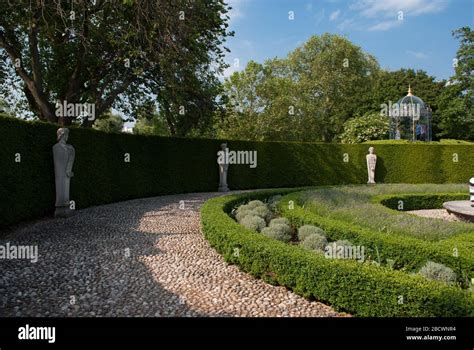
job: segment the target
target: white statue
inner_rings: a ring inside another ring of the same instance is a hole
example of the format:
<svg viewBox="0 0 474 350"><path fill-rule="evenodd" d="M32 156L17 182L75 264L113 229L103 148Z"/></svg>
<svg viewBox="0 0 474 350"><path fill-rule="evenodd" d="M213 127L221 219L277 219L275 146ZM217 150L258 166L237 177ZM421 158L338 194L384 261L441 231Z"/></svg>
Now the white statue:
<svg viewBox="0 0 474 350"><path fill-rule="evenodd" d="M56 205L55 217L67 217L71 215L70 202L69 196L70 192L70 180L73 175L72 169L75 156L75 148L71 145L67 144L69 133L69 129L65 128L59 128L57 131L57 139L58 141L53 147L54 168L55 174L56 200L55 207Z"/></svg>
<svg viewBox="0 0 474 350"><path fill-rule="evenodd" d="M228 150L227 148L227 144L222 142L221 147L221 151L218 152L219 176L219 186L218 191L221 192L225 192L229 191L229 189L227 183L227 175L229 164L228 165L227 154Z"/></svg>
<svg viewBox="0 0 474 350"><path fill-rule="evenodd" d="M376 153L375 155L374 151L375 151L374 147L370 147L369 150L369 154L366 156L368 173L368 184L375 184L375 171L377 159Z"/></svg>

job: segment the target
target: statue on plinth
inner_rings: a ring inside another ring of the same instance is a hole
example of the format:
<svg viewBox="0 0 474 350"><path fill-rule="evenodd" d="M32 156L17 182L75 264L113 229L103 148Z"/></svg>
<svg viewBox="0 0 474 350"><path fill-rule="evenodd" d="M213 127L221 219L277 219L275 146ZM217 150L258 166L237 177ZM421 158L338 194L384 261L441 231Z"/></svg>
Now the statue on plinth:
<svg viewBox="0 0 474 350"><path fill-rule="evenodd" d="M222 143L221 146L221 151L218 152L219 175L219 184L218 191L221 192L225 192L229 191L227 180L228 167L229 167L227 156L228 152L227 143Z"/></svg>
<svg viewBox="0 0 474 350"><path fill-rule="evenodd" d="M53 151L55 177L56 199L55 206L56 208L54 216L57 217L68 217L72 215L72 211L70 208L70 180L73 175L72 169L75 157L75 150L73 146L67 143L69 133L69 129L65 128L59 128L57 131L57 143L52 147Z"/></svg>
<svg viewBox="0 0 474 350"><path fill-rule="evenodd" d="M368 184L375 184L375 170L376 166L377 158L374 147L370 147L369 150L369 154L366 155L368 174Z"/></svg>

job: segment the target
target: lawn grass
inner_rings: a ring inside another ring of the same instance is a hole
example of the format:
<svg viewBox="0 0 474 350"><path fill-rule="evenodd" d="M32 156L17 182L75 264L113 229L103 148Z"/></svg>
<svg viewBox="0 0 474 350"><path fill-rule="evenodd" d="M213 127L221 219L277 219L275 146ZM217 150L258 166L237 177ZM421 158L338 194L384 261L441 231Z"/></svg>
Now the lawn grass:
<svg viewBox="0 0 474 350"><path fill-rule="evenodd" d="M303 205L307 209L320 215L372 230L399 235L406 235L429 241L436 241L460 234L474 232L474 224L458 222L449 222L439 219L425 218L406 213L390 209L378 202L371 201L373 197L387 194L410 193L466 193L465 199L468 199L467 186L458 184L447 184L439 185L435 184L419 185L397 184L381 184L373 186L345 186L315 189L304 193L299 204Z"/></svg>
<svg viewBox="0 0 474 350"><path fill-rule="evenodd" d="M472 292L455 286L427 279L422 276L371 264L370 261L362 263L351 260L327 259L324 255L315 253L299 246L281 242L254 231L247 229L231 218L231 210L254 199L265 200L276 194L284 195L278 205L280 211L284 205L288 208L286 201L290 198L295 199L304 192L293 192L287 189L267 191L251 192L214 198L206 202L201 209L202 230L207 240L223 257L229 263L238 265L241 269L272 284L282 285L305 297L326 303L341 311L346 311L358 316L395 317L433 317L472 316L473 308ZM438 254L433 244L428 241L426 245L408 244L402 247L391 241L380 243L381 255L410 254L404 262L415 260L419 263ZM302 222L316 220L316 215L296 205L293 210L282 211L282 215L291 213L291 222L296 225ZM459 259L451 257L453 264L462 268L471 265L462 251ZM338 233L336 228L326 232L333 240ZM378 236L370 237L370 233L365 236L368 244ZM410 237L413 242L421 240ZM448 253L442 253L446 259Z"/></svg>
<svg viewBox="0 0 474 350"><path fill-rule="evenodd" d="M374 260L383 265L392 261L395 269L415 274L424 264L430 261L444 264L455 271L463 288L470 288L474 269L474 224L447 222L440 219L428 219L391 209L399 198L404 200L407 209L422 209L416 206L431 208L440 207L444 199L448 200L457 199L465 194L459 192L463 185L380 185L374 186L360 185L356 186L326 187L310 189L285 195L278 204L279 213L285 217L296 227L308 224L323 228L329 240L349 240L354 244L364 246L369 259ZM344 213L349 219L344 220L334 214L338 209L337 204L344 208ZM429 230L429 239L424 238L420 226ZM350 217L351 210L362 216ZM446 230L440 234L436 230L440 227ZM414 228L406 223L419 226ZM383 206L381 202L386 203L389 207ZM396 219L405 220L400 223ZM347 200L344 202L344 192ZM389 226L393 222L395 226Z"/></svg>

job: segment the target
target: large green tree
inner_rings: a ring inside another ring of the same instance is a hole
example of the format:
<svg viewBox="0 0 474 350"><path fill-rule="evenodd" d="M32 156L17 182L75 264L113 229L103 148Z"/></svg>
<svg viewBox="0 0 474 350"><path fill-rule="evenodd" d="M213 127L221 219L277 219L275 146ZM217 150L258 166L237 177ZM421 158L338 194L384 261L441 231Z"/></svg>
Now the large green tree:
<svg viewBox="0 0 474 350"><path fill-rule="evenodd" d="M109 112L103 114L100 119L99 119L95 122L93 126L95 129L111 133L118 133L122 132L124 124L124 120L123 119L120 115L114 114L110 111L107 111Z"/></svg>
<svg viewBox="0 0 474 350"><path fill-rule="evenodd" d="M222 72L226 66L223 60L226 48L221 47L228 33L227 14L228 8L223 0L193 1L189 0L160 0L148 1L130 0L114 1L96 0L52 1L34 0L28 1L0 1L0 53L1 57L0 76L4 94L11 88L5 77L20 80L30 108L39 119L68 125L72 122L72 118L59 118L55 113L55 104L57 100L73 103L94 103L97 116L114 107L119 110L131 110L156 98L165 114L171 133L185 135L191 129L206 123L205 117L215 106L219 83L215 73ZM84 118L82 125L89 126L94 122Z"/></svg>
<svg viewBox="0 0 474 350"><path fill-rule="evenodd" d="M434 131L433 134L434 137L438 129L437 123L438 123L437 113L439 106L438 100L444 89L445 81L437 81L435 77L431 76L422 70L416 70L403 68L395 71L390 71L382 70L378 75L372 94L369 98L369 102L366 106L369 111L374 112L380 112L384 106L395 103L407 94L409 85L411 87L413 94L419 97L431 108L433 115L432 126ZM359 112L366 112L365 109Z"/></svg>
<svg viewBox="0 0 474 350"><path fill-rule="evenodd" d="M346 39L337 35L325 34L321 36L313 36L304 44L289 54L287 58L268 60L262 65L251 61L244 71L234 73L224 84L226 94L230 99L227 107L228 117L220 126L219 135L223 137L269 140L334 141L337 135L342 132L344 122L356 114L366 102L379 70L376 60Z"/></svg>
<svg viewBox="0 0 474 350"><path fill-rule="evenodd" d="M438 136L448 138L452 138L468 140L474 140L474 31L467 27L463 27L453 32L453 35L460 40L460 46L457 52L455 64L455 74L450 80L450 82L438 99L439 110L438 111Z"/></svg>
<svg viewBox="0 0 474 350"><path fill-rule="evenodd" d="M261 64L251 61L242 72L237 72L230 76L224 83L225 96L227 101L227 108L218 129L218 137L258 140L301 140L306 138L313 139L318 135L309 133L309 129L318 123L313 123L303 127L307 114L298 109L299 99L296 92L297 83L283 72L287 69L287 60L273 59Z"/></svg>
<svg viewBox="0 0 474 350"><path fill-rule="evenodd" d="M152 103L142 106L135 111L134 116L136 122L133 128L133 133L143 135L154 135L167 136L171 135L168 125L165 118L162 113L158 112L155 105Z"/></svg>
<svg viewBox="0 0 474 350"><path fill-rule="evenodd" d="M438 109L437 97L441 94L446 81L437 81L435 77L428 75L426 71L421 70L405 69L404 68L394 71L381 71L378 77L372 96L371 110L376 111L381 111L381 104L395 103L401 98L407 94L409 85L410 85L414 95L419 97L435 111Z"/></svg>

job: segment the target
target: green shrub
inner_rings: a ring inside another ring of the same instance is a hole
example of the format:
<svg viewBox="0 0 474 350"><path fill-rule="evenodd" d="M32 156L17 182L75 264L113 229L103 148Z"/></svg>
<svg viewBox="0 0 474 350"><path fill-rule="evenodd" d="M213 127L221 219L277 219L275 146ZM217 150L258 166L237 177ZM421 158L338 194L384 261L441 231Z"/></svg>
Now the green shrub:
<svg viewBox="0 0 474 350"><path fill-rule="evenodd" d="M270 210L265 206L258 206L253 209L253 213L258 216L262 218L267 222L268 222L271 220L272 214Z"/></svg>
<svg viewBox="0 0 474 350"><path fill-rule="evenodd" d="M235 211L236 215L244 211L249 211L253 209L254 208L250 208L247 204L242 204L238 206Z"/></svg>
<svg viewBox="0 0 474 350"><path fill-rule="evenodd" d="M325 216L357 226L386 233L410 236L433 241L443 239L461 233L472 232L472 227L466 224L447 222L443 220L436 220L403 213L399 210L395 211L386 208L372 197L391 193L393 197L400 197L392 194L404 191L410 191L419 192L418 196L408 197L406 204L404 200L397 200L394 204L394 208L411 208L410 203L417 203L412 198L422 198L423 192L444 190L465 191L464 198L468 198L466 185L417 185L393 184L391 185L363 186L344 186L328 188L318 188L313 191L308 191L301 203L306 210L314 212L321 216ZM438 208L442 208L443 201L439 201ZM441 193L440 198L445 197Z"/></svg>
<svg viewBox="0 0 474 350"><path fill-rule="evenodd" d="M246 228L250 230L251 230L259 232L264 228L265 228L266 224L265 220L258 216L252 215L247 215L241 220L240 224Z"/></svg>
<svg viewBox="0 0 474 350"><path fill-rule="evenodd" d="M247 207L247 208L239 210L236 211L235 215L236 221L240 223L244 217L249 216L247 215L258 216L254 211L254 210Z"/></svg>
<svg viewBox="0 0 474 350"><path fill-rule="evenodd" d="M327 240L325 236L316 233L312 233L304 238L304 240L299 243L301 246L307 249L323 252L327 244Z"/></svg>
<svg viewBox="0 0 474 350"><path fill-rule="evenodd" d="M284 242L289 242L291 239L291 230L290 226L283 224L274 224L273 226L264 228L262 232L265 236Z"/></svg>
<svg viewBox="0 0 474 350"><path fill-rule="evenodd" d="M283 217L278 217L280 218L275 218L270 221L269 226L270 227L274 226L275 225L281 225L279 224L290 226L289 220Z"/></svg>
<svg viewBox="0 0 474 350"><path fill-rule="evenodd" d="M435 317L474 316L474 303L470 293L457 287L394 270L390 270L367 264L361 264L353 260L326 259L323 254L316 254L297 246L269 239L263 235L253 234L230 218L228 214L235 204L250 199L261 199L279 193L287 193L292 190L275 190L214 198L206 202L201 209L203 233L212 246L230 263L239 265L241 269L270 283L282 285L305 297L310 297L333 306L338 310L347 311L357 316L408 317ZM398 303L400 294L405 299L403 304ZM235 254L235 247L239 247L239 255Z"/></svg>
<svg viewBox="0 0 474 350"><path fill-rule="evenodd" d="M394 194L374 196L372 199L372 203L379 203L391 209L399 211L408 211L422 209L438 209L442 208L443 203L447 201L460 200L467 200L469 197L468 192L464 193L443 193L429 194L425 193L417 194ZM400 202L404 205L400 207Z"/></svg>
<svg viewBox="0 0 474 350"><path fill-rule="evenodd" d="M371 140L378 140L387 138L389 134L389 118L383 116L378 113L367 113L361 116L356 116L347 120L343 125L344 130L340 137L343 143L359 143Z"/></svg>
<svg viewBox="0 0 474 350"><path fill-rule="evenodd" d="M300 241L304 241L308 236L315 234L325 236L325 234L324 230L318 227L311 225L304 225L298 228L298 238Z"/></svg>
<svg viewBox="0 0 474 350"><path fill-rule="evenodd" d="M437 263L429 261L420 269L419 274L429 279L440 281L447 283L452 283L456 281L457 277L453 270L442 264Z"/></svg>
<svg viewBox="0 0 474 350"><path fill-rule="evenodd" d="M277 210L277 206L279 201L280 201L282 197L281 195L277 195L269 198L268 202L268 206L271 211L276 212Z"/></svg>
<svg viewBox="0 0 474 350"><path fill-rule="evenodd" d="M474 144L472 141L461 140L453 139L441 139L438 141L442 144Z"/></svg>
<svg viewBox="0 0 474 350"><path fill-rule="evenodd" d="M253 200L246 204L247 207L253 209L259 207L266 207L265 203L259 200Z"/></svg>
<svg viewBox="0 0 474 350"><path fill-rule="evenodd" d="M345 246L353 246L353 245L350 241L346 240L338 240L333 243L338 247L341 246L347 247Z"/></svg>
<svg viewBox="0 0 474 350"><path fill-rule="evenodd" d="M449 238L434 242L411 237L375 231L330 217L319 215L302 207L298 204L306 194L305 192L295 192L285 196L279 206L282 215L289 219L292 226L313 225L321 227L326 232L326 236L331 240L335 241L344 239L349 240L357 245L364 246L366 256L375 257L380 257L380 262L389 259L396 261L394 268L403 268L407 271L417 271L429 260L440 262L451 268L459 276L469 274L474 264L474 253L472 249L474 242L472 233L459 234ZM296 204L291 211L284 203L291 200ZM463 287L468 287L464 281ZM427 194L430 198L433 194Z"/></svg>

